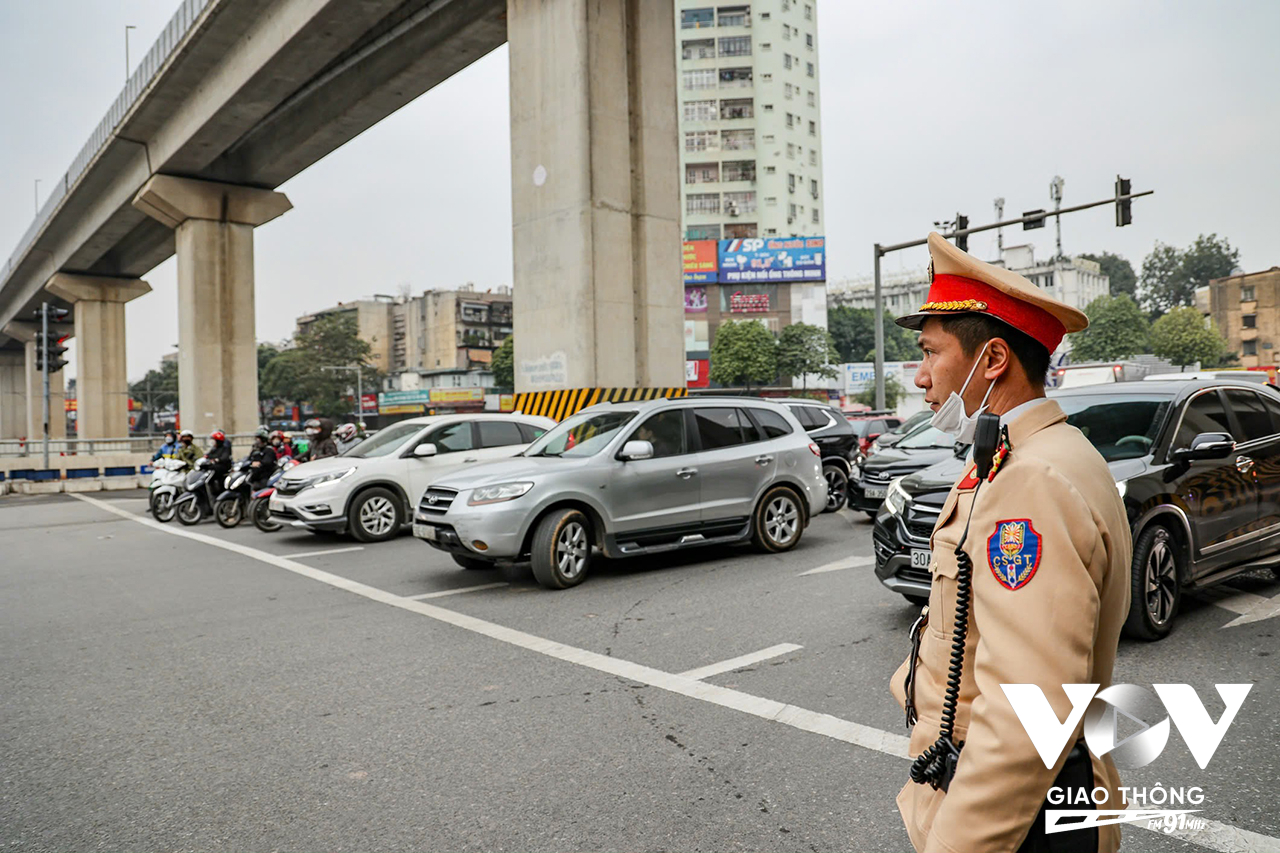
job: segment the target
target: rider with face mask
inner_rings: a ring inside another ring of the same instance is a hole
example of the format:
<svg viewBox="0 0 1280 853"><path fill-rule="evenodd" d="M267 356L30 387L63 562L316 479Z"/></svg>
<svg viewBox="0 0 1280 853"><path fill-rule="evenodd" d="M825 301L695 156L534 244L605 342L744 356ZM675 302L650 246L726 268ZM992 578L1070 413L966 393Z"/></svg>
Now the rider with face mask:
<svg viewBox="0 0 1280 853"><path fill-rule="evenodd" d="M313 418L304 423L304 430L310 443L310 460L317 460L338 455L339 451L338 447L332 436L334 428L333 422L327 418Z"/></svg>
<svg viewBox="0 0 1280 853"><path fill-rule="evenodd" d="M1082 746L1080 722L1048 768L1028 736L1001 685L1037 685L1059 720L1067 719L1072 707L1062 684L1110 684L1119 634L1130 611L1132 543L1127 514L1104 459L1043 390L1050 358L1066 333L1084 329L1088 322L1082 312L1050 297L1018 273L974 259L936 234L930 234L931 286L925 306L896 322L919 333L923 357L915 382L934 411L933 425L971 443L981 415L998 416L998 443L985 479L971 463L950 491L932 534L930 601L912 631L912 652L891 679L891 691L906 713L913 761L910 777L897 799L911 843L920 851L1115 851L1119 844L1119 825L1091 826L1048 835L1042 810L1050 787L1083 788L1102 798L1098 810L1123 809L1117 771L1110 757L1095 758Z"/></svg>

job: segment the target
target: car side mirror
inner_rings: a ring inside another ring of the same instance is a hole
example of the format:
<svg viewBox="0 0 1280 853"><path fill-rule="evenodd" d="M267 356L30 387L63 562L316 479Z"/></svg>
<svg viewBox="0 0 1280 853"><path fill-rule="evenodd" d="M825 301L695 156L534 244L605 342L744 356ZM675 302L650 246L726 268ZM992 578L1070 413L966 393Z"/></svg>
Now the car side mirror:
<svg viewBox="0 0 1280 853"><path fill-rule="evenodd" d="M634 461L652 458L654 455L654 449L651 442L644 440L629 440L624 445L617 457L623 461Z"/></svg>
<svg viewBox="0 0 1280 853"><path fill-rule="evenodd" d="M428 458L437 455L438 449L434 443L420 443L414 448L413 455L419 458Z"/></svg>
<svg viewBox="0 0 1280 853"><path fill-rule="evenodd" d="M1189 447L1175 450L1171 455L1175 461L1189 461L1219 459L1225 458L1235 450L1235 442L1229 433L1207 432L1198 435L1193 439Z"/></svg>

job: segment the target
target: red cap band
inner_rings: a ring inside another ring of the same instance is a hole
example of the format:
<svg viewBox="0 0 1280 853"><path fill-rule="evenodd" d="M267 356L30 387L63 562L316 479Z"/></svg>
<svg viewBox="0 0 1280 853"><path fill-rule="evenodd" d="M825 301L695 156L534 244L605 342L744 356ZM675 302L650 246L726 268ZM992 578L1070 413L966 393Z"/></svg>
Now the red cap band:
<svg viewBox="0 0 1280 853"><path fill-rule="evenodd" d="M978 300L988 304L985 310L973 312L987 314L1003 321L1040 342L1051 353L1057 348L1065 334L1065 328L1061 321L1044 309L1009 294L986 283L965 277L947 274L936 274L929 291L927 304Z"/></svg>

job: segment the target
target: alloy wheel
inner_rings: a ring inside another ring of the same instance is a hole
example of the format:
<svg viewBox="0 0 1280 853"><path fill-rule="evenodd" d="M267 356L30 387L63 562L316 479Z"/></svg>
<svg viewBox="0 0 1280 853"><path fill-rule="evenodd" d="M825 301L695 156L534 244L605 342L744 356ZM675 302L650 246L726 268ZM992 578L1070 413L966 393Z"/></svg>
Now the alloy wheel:
<svg viewBox="0 0 1280 853"><path fill-rule="evenodd" d="M774 543L780 546L786 546L798 534L800 512L793 499L786 496L779 496L772 499L767 506L765 514L765 532Z"/></svg>
<svg viewBox="0 0 1280 853"><path fill-rule="evenodd" d="M376 495L367 500L360 509L359 517L361 526L369 535L380 536L389 532L396 521L396 510L390 499Z"/></svg>
<svg viewBox="0 0 1280 853"><path fill-rule="evenodd" d="M565 579L574 579L586 568L590 546L584 526L575 521L564 525L557 537L555 549L556 562L560 572Z"/></svg>
<svg viewBox="0 0 1280 853"><path fill-rule="evenodd" d="M1165 530L1159 530L1148 552L1145 579L1146 605L1151 621L1158 626L1163 626L1172 618L1178 580L1175 560L1169 535Z"/></svg>

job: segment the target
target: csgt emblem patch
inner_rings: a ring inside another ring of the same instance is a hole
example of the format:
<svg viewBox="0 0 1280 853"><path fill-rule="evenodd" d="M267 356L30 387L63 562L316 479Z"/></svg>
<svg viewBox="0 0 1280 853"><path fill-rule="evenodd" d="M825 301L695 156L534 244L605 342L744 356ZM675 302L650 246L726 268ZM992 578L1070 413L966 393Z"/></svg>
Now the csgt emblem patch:
<svg viewBox="0 0 1280 853"><path fill-rule="evenodd" d="M995 577L1003 586L1011 590L1018 590L1029 582L1038 568L1042 551L1042 539L1033 527L1029 518L997 521L994 533L988 539L988 557L990 566Z"/></svg>

